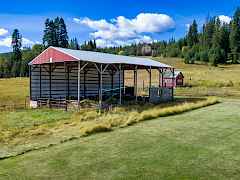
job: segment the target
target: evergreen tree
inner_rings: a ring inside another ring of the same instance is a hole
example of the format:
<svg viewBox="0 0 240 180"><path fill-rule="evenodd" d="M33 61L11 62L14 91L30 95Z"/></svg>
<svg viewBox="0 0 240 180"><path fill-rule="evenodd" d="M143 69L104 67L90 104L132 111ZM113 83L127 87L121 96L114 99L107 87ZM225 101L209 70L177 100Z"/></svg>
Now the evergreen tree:
<svg viewBox="0 0 240 180"><path fill-rule="evenodd" d="M64 21L63 18L60 18L58 24L57 30L58 46L60 47L67 48L68 46L68 35L66 26Z"/></svg>
<svg viewBox="0 0 240 180"><path fill-rule="evenodd" d="M233 63L238 63L238 62L240 58L240 8L237 8L237 9L233 17L233 20L231 22L231 29L229 37L230 49L229 58L232 62Z"/></svg>
<svg viewBox="0 0 240 180"><path fill-rule="evenodd" d="M71 49L79 50L80 48L79 44L77 40L77 38L74 38L70 40L69 47Z"/></svg>
<svg viewBox="0 0 240 180"><path fill-rule="evenodd" d="M13 49L12 60L13 61L12 64L13 65L12 68L11 72L12 76L19 76L20 74L21 63L22 57L21 46L22 48L22 37L18 29L14 29L12 36L12 40L11 44Z"/></svg>
<svg viewBox="0 0 240 180"><path fill-rule="evenodd" d="M206 23L203 26L202 44L202 47L205 49L210 49L212 45L212 40L215 29L215 17L213 18L208 19Z"/></svg>
<svg viewBox="0 0 240 180"><path fill-rule="evenodd" d="M68 35L66 26L64 21L63 18L60 18L58 17L53 20L55 21L48 19L46 19L45 24L45 26L43 38L43 43L46 47L53 46L67 48L68 46Z"/></svg>
<svg viewBox="0 0 240 180"><path fill-rule="evenodd" d="M57 36L56 31L56 27L54 22L53 21L53 20L46 19L45 24L45 26L43 38L43 42L44 46L48 47L51 46L58 46Z"/></svg>
<svg viewBox="0 0 240 180"><path fill-rule="evenodd" d="M195 19L192 24L191 26L190 24L189 30L187 36L187 42L188 46L192 47L194 45L198 43L198 29L197 24Z"/></svg>
<svg viewBox="0 0 240 180"><path fill-rule="evenodd" d="M11 44L13 49L13 60L15 60L20 61L21 59L21 54L22 56L21 52L22 42L22 37L18 29L14 29L12 36L12 40Z"/></svg>

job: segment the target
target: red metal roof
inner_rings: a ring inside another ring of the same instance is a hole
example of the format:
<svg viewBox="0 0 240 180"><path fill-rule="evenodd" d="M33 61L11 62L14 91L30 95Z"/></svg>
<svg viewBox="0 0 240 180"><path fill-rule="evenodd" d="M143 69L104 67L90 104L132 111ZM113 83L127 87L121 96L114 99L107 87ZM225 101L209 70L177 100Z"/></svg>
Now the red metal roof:
<svg viewBox="0 0 240 180"><path fill-rule="evenodd" d="M50 47L47 49L38 56L31 61L30 64L36 64L53 63L58 62L73 61L77 61L79 60L69 55L62 52L58 51L55 49L51 47Z"/></svg>

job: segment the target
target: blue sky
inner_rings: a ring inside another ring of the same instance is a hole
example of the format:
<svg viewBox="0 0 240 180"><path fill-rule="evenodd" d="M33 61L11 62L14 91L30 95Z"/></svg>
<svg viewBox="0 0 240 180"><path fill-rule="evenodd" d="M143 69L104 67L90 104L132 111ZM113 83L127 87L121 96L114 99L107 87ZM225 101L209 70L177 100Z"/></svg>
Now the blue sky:
<svg viewBox="0 0 240 180"><path fill-rule="evenodd" d="M114 0L96 1L98 0L87 1L67 0L69 1L57 0L48 0L34 1L26 0L24 1L16 0L1 2L0 11L0 52L5 52L11 50L9 46L10 40L10 36L14 28L18 28L22 34L24 39L23 41L26 46L30 46L35 43L42 42L42 37L45 19L48 17L52 18L59 16L64 18L68 28L69 37L77 37L80 42L90 39L97 39L98 46L103 46L120 45L135 42L147 42L155 40L167 40L172 37L178 38L184 36L187 29L187 25L196 19L199 24L203 23L208 15L213 16L218 16L223 15L223 20L230 18L238 5L240 5L240 0L198 0L194 1L186 0L124 0L118 1Z"/></svg>

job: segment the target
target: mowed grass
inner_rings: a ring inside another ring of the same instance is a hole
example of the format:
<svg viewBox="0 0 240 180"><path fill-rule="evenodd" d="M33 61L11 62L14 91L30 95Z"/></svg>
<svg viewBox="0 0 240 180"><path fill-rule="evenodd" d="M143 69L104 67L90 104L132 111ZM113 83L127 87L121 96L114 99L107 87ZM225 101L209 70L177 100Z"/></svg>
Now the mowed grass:
<svg viewBox="0 0 240 180"><path fill-rule="evenodd" d="M240 105L239 101L230 100L216 105L196 110L179 115L161 118L150 121L146 121L127 128L120 129L106 133L102 133L87 137L67 142L60 145L37 151L30 152L26 154L13 158L0 161L0 179L6 180L11 179L82 179L86 180L91 179L174 179L239 179L240 175L239 167L240 165L240 156L239 152L240 148L240 113L239 109Z"/></svg>

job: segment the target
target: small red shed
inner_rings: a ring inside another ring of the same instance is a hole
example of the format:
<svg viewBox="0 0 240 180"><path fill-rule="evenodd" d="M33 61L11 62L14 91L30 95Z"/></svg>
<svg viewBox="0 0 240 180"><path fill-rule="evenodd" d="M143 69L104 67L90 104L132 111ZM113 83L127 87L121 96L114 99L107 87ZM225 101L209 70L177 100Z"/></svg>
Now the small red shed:
<svg viewBox="0 0 240 180"><path fill-rule="evenodd" d="M173 87L174 86L175 87L179 87L183 86L184 81L184 77L182 72L180 71L176 71L175 70L174 75L173 77L172 73L166 74L164 74L163 81L165 83L163 83L165 87L171 86L173 81L174 83Z"/></svg>

